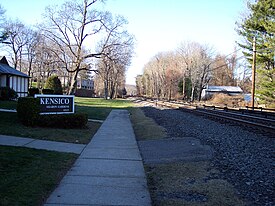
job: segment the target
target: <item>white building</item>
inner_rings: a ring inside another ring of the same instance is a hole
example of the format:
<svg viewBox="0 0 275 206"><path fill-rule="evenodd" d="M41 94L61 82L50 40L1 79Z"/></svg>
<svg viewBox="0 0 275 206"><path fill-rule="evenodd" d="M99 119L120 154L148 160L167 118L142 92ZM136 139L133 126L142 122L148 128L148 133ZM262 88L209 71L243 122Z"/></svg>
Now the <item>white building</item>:
<svg viewBox="0 0 275 206"><path fill-rule="evenodd" d="M93 90L94 88L94 81L91 79L86 79L78 78L77 81L77 89L82 89Z"/></svg>
<svg viewBox="0 0 275 206"><path fill-rule="evenodd" d="M215 94L224 93L222 94L227 94L232 96L233 95L239 95L243 93L243 91L240 87L236 86L208 86L208 84L206 88L202 90L201 98L204 100L209 99Z"/></svg>
<svg viewBox="0 0 275 206"><path fill-rule="evenodd" d="M9 87L17 92L19 98L20 97L24 97L28 95L28 89L29 85L28 81L30 77L27 75L9 66L8 62L5 56L0 56L0 87Z"/></svg>

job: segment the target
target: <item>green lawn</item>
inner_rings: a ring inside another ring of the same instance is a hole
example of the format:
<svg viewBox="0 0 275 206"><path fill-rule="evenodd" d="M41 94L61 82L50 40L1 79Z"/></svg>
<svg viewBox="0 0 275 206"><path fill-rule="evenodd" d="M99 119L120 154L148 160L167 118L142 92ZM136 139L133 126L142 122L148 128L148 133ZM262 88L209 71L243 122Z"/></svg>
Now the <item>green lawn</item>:
<svg viewBox="0 0 275 206"><path fill-rule="evenodd" d="M41 205L47 198L57 185L66 172L72 165L77 157L77 155L73 154L55 152L51 152L43 150L38 150L26 148L4 146L0 146L0 169L1 173L0 184L0 205L4 206L17 205L23 205L34 206Z"/></svg>
<svg viewBox="0 0 275 206"><path fill-rule="evenodd" d="M87 113L89 118L92 119L105 120L113 108L114 109L118 109L123 108L125 109L133 107L133 103L127 100L120 100L122 99L116 100L107 100L100 98L83 98L77 97L75 98L76 112L80 112Z"/></svg>

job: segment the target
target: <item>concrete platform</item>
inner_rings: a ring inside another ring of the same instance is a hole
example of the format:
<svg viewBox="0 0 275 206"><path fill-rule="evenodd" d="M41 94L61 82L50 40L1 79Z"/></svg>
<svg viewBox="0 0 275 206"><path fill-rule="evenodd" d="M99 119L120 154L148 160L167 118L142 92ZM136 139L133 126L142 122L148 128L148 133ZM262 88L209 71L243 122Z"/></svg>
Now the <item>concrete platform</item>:
<svg viewBox="0 0 275 206"><path fill-rule="evenodd" d="M212 148L207 145L202 145L198 139L191 137L182 137L184 138L155 140L139 141L139 147L145 164L157 164L184 161L182 162L189 161L194 161L209 160L212 158L213 152Z"/></svg>
<svg viewBox="0 0 275 206"><path fill-rule="evenodd" d="M113 110L93 138L91 142L87 145L71 169L62 180L60 184L47 200L44 206L63 205L95 205L140 206L151 206L151 201L147 186L146 178L141 157L137 145L131 123L129 119L129 113L125 110Z"/></svg>
<svg viewBox="0 0 275 206"><path fill-rule="evenodd" d="M25 147L37 149L42 149L46 150L53 151L63 152L80 154L82 152L86 145L82 144L78 144L61 142L50 141L44 140L40 140L29 138L17 137L4 135L0 135L0 145L15 146Z"/></svg>
<svg viewBox="0 0 275 206"><path fill-rule="evenodd" d="M107 206L114 205L120 206L124 205L131 206L129 205L137 206L148 205L148 198L144 194L144 188L138 189L140 188L131 189L133 188L119 187L101 186L82 184L61 184L55 192L56 195L58 195L58 198L49 199L45 205L45 206L56 205L109 205Z"/></svg>
<svg viewBox="0 0 275 206"><path fill-rule="evenodd" d="M138 149L136 148L113 148L109 147L103 148L98 148L96 147L92 148L88 147L82 152L81 157L82 158L86 158L111 159L130 160L141 160L141 157Z"/></svg>

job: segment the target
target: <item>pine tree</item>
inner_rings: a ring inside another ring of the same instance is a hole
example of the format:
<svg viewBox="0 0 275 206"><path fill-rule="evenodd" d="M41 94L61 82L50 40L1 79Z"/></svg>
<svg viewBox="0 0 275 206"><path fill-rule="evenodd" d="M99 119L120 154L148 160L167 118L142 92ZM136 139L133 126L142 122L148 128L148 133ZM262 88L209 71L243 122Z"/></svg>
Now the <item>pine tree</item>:
<svg viewBox="0 0 275 206"><path fill-rule="evenodd" d="M275 102L275 67L274 63L275 47L275 0L258 0L255 4L248 3L248 7L251 13L242 21L240 26L238 29L238 33L245 38L245 43L239 45L247 50L244 53L248 61L252 65L252 46L253 38L256 37L256 95L259 99L261 103L269 104Z"/></svg>

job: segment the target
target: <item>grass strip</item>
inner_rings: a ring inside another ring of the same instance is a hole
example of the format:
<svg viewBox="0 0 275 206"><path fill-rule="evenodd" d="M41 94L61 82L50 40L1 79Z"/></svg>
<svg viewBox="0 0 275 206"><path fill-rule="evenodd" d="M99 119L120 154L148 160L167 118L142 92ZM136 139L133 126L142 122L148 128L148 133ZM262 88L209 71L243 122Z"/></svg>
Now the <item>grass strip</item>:
<svg viewBox="0 0 275 206"><path fill-rule="evenodd" d="M165 129L157 124L156 123L153 119L150 118L145 116L145 115L141 109L136 107L137 108L129 108L131 121L132 123L136 138L140 141L141 140L142 140L162 139L166 137L166 133Z"/></svg>
<svg viewBox="0 0 275 206"><path fill-rule="evenodd" d="M78 156L74 154L51 152L43 150L37 150L33 149L4 146L0 146L0 160L1 158L0 167L1 174L0 183L0 205L6 206L11 205L24 205L33 206L41 205L57 185L61 179L72 165Z"/></svg>

